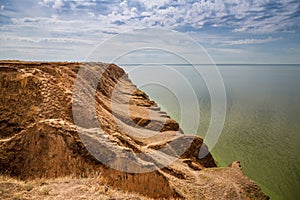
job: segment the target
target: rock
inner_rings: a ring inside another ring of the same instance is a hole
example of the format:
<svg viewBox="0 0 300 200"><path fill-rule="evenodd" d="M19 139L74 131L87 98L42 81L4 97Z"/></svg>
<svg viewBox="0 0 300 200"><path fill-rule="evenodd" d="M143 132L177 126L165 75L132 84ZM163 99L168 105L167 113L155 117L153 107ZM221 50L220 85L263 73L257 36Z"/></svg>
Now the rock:
<svg viewBox="0 0 300 200"><path fill-rule="evenodd" d="M97 63L37 62L7 61L0 61L0 158L0 173L25 180L40 178L53 178L73 175L88 176L97 173L110 186L131 192L136 192L152 198L205 199L219 199L224 197L240 199L267 199L258 186L242 174L238 163L233 163L230 167L219 169L210 153L203 157L199 157L199 151L204 141L197 136L185 135L177 122L170 118L166 113L162 113L156 103L149 100L149 96L134 86L124 71L114 64ZM74 87L75 82L79 87Z"/></svg>

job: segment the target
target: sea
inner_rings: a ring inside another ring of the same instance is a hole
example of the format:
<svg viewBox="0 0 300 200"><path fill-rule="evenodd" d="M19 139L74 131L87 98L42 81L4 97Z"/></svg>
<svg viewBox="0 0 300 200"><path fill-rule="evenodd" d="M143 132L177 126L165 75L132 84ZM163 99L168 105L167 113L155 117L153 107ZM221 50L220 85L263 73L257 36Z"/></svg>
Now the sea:
<svg viewBox="0 0 300 200"><path fill-rule="evenodd" d="M234 161L240 161L244 173L258 184L271 199L280 200L291 200L300 199L300 65L293 64L289 65L267 64L252 65L248 64L199 65L177 64L134 64L124 65L120 64L125 70L134 84L143 91L174 119L178 121L185 133L198 135L205 138L211 122L218 112L224 116L223 125L219 119L222 128L216 139L216 143L210 148L213 156L217 162L218 166L223 167L227 166ZM226 104L226 113L217 110L212 114L213 107L220 108L216 104ZM200 73L204 69L213 71L209 76L205 73ZM222 102L213 101L212 98L223 99ZM213 91L221 92L220 96Z"/></svg>

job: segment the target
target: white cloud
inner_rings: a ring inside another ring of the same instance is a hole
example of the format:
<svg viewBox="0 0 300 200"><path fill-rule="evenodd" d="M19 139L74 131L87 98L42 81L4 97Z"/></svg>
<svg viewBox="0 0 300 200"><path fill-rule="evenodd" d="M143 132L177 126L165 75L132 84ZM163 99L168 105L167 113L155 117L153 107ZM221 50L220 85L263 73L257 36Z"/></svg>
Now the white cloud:
<svg viewBox="0 0 300 200"><path fill-rule="evenodd" d="M163 6L170 3L172 1L168 0L150 0L152 1L146 0L139 0L138 2L142 3L148 10L153 8L154 7L158 7Z"/></svg>
<svg viewBox="0 0 300 200"><path fill-rule="evenodd" d="M59 9L64 5L64 1L62 0L42 0L38 3L45 6L49 6L56 9Z"/></svg>
<svg viewBox="0 0 300 200"><path fill-rule="evenodd" d="M225 42L228 43L230 45L238 45L253 44L260 44L276 41L280 39L276 38L268 37L269 38L261 39L250 38L242 39L233 41L229 41Z"/></svg>
<svg viewBox="0 0 300 200"><path fill-rule="evenodd" d="M242 54L249 53L244 50L237 48L208 48L209 53L210 52L214 52L214 54L222 54L226 53L226 55L231 54Z"/></svg>
<svg viewBox="0 0 300 200"><path fill-rule="evenodd" d="M87 48L111 36L112 34L121 33L128 30L151 27L163 27L168 29L179 30L193 36L197 41L202 43L221 47L233 45L244 46L250 44L261 44L275 41L279 38L266 37L265 34L281 32L292 33L296 30L298 23L297 18L291 17L297 12L299 12L300 2L294 1L283 1L255 0L251 1L243 0L229 0L225 1L221 0L180 0L176 1L166 0L155 0L151 1L145 0L119 1L101 1L91 0L87 1L77 0L72 1L62 0L40 0L39 5L33 0L22 1L16 0L11 0L14 9L7 9L6 5L0 6L1 14L8 17L9 23L0 25L1 50L9 47L12 48L14 42L24 45L31 45L37 49L41 48L45 45L53 44L53 47L62 48L69 45L73 48L83 46ZM214 32L214 34L199 32L199 30L204 30L208 26L212 27L221 32ZM229 49L226 51L234 51Z"/></svg>
<svg viewBox="0 0 300 200"><path fill-rule="evenodd" d="M62 15L69 18L75 17L99 20L99 25L107 25L107 23L101 24L101 22L107 21L111 24L115 24L124 25L125 29L129 26L134 27L138 24L141 27L164 27L183 30L187 27L197 30L206 26L217 27L231 28L233 32L245 32L259 34L287 30L292 27L298 21L290 17L299 10L300 2L290 1L279 1L275 2L258 0L251 1L243 0L229 0L225 1L221 0L202 0L198 1L194 0L181 0L177 1L165 0L156 0L150 1L146 0L120 1L112 1L107 5L101 1L84 1L80 0L76 1L56 0L41 0L40 4L53 9L52 14L63 8L72 10L72 13ZM273 3L277 8L272 8Z"/></svg>

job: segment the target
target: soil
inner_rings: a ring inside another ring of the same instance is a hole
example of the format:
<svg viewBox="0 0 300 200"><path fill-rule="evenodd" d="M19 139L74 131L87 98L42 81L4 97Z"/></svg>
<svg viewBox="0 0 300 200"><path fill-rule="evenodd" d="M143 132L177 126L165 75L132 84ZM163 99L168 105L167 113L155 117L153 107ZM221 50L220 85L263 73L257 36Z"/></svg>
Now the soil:
<svg viewBox="0 0 300 200"><path fill-rule="evenodd" d="M204 141L197 136L184 134L181 130L177 122L172 119L131 82L124 70L114 64L96 63L44 62L0 61L0 172L2 176L0 183L0 199L9 199L146 199L152 198L161 199L269 199L255 183L243 175L240 164L236 162L225 168L218 168L213 158L209 153L203 158L199 158L199 151ZM47 184L35 186L38 180L46 180ZM35 184L32 189L25 188L27 183Z"/></svg>

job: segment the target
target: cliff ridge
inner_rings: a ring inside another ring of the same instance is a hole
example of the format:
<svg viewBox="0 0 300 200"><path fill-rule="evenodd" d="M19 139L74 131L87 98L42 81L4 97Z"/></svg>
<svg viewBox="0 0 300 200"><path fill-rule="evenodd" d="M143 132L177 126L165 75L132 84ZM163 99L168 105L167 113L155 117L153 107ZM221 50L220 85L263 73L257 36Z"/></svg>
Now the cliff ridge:
<svg viewBox="0 0 300 200"><path fill-rule="evenodd" d="M93 180L95 184L98 180L110 187L121 190L124 194L129 191L137 194L138 198L193 199L268 199L257 185L244 175L238 162L224 168L217 168L215 161L209 153L205 158L198 158L200 148L203 144L203 140L196 136L184 134L180 128L178 123L172 119L131 82L124 70L113 64L95 63L40 62L0 61L0 86L1 90L0 111L0 174L26 181L40 179L51 179L71 176L90 177L97 174L97 178Z"/></svg>

